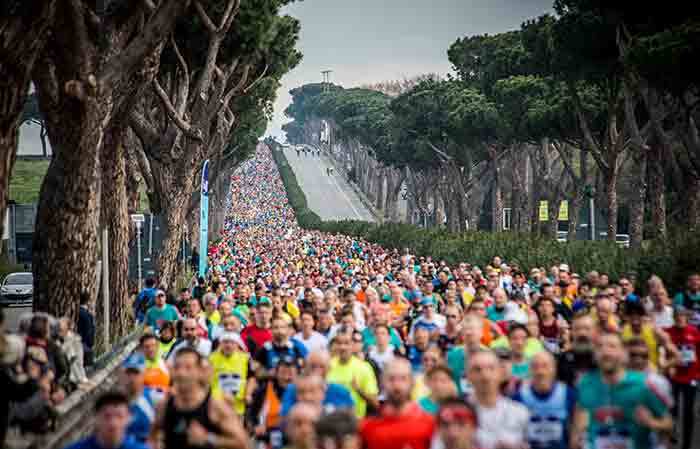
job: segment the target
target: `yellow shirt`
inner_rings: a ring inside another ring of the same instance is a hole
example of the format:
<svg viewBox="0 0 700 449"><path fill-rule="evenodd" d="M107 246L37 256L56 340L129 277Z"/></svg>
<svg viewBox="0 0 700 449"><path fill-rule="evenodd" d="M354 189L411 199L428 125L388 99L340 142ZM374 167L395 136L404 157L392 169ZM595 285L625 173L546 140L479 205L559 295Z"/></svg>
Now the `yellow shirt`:
<svg viewBox="0 0 700 449"><path fill-rule="evenodd" d="M355 391L352 385L354 379L365 394L370 395L377 395L379 391L376 377L371 367L368 363L354 356L345 364L341 364L338 357L334 357L330 363L330 368L327 375L327 382L339 384L345 387L350 391L355 403L355 409L357 417L361 418L365 417L367 405L365 400Z"/></svg>
<svg viewBox="0 0 700 449"><path fill-rule="evenodd" d="M236 351L228 357L218 350L210 355L209 360L213 370L211 380L212 396L217 399L229 401L233 406L235 411L240 415L245 414L245 396L249 362L250 356L246 352Z"/></svg>
<svg viewBox="0 0 700 449"><path fill-rule="evenodd" d="M649 360L654 367L658 367L658 358L659 354L655 331L653 327L649 325L643 325L640 334L635 334L632 329L631 325L627 324L623 327L622 334L622 338L624 342L631 340L636 337L639 338L645 342L648 348L649 354Z"/></svg>

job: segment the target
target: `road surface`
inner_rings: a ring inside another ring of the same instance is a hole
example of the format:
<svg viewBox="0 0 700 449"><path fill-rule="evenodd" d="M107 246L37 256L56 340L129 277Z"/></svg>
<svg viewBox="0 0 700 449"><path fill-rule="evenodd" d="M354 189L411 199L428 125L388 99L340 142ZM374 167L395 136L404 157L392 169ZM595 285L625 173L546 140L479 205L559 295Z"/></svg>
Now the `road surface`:
<svg viewBox="0 0 700 449"><path fill-rule="evenodd" d="M315 212L324 220L336 220L349 219L371 221L375 221L373 216L362 203L357 195L344 179L335 170L333 175L329 176L326 169L332 166L324 155L319 157L303 153L298 157L295 149L289 148L284 150L285 155L297 178L299 184L306 196L309 208Z"/></svg>

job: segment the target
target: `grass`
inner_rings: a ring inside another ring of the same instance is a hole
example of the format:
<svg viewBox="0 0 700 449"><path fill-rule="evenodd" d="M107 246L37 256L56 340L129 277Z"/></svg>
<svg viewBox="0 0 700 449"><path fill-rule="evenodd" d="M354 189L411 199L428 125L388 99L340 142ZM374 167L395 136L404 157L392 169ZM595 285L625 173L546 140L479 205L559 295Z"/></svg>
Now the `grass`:
<svg viewBox="0 0 700 449"><path fill-rule="evenodd" d="M44 160L16 160L12 174L10 184L9 198L19 204L30 204L38 202L40 188L48 168L50 161Z"/></svg>

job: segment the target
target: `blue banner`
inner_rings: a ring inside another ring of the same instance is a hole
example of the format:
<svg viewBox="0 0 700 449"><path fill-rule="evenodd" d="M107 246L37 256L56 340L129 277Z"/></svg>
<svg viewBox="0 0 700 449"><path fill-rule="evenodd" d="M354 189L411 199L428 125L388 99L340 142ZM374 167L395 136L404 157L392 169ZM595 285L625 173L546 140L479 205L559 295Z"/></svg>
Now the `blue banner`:
<svg viewBox="0 0 700 449"><path fill-rule="evenodd" d="M209 160L205 160L202 170L200 201L200 217L199 266L199 276L205 276L207 267L208 253L208 221L209 205L208 178Z"/></svg>

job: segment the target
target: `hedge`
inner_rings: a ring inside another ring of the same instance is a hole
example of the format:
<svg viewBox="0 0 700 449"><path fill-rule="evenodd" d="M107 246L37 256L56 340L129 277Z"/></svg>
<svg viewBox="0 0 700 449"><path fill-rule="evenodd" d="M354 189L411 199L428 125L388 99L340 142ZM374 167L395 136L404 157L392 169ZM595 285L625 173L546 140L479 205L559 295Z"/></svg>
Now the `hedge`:
<svg viewBox="0 0 700 449"><path fill-rule="evenodd" d="M644 249L637 250L622 248L613 243L605 241L576 241L561 243L553 239L531 234L508 232L497 233L478 231L451 233L444 229L425 229L413 225L392 223L380 224L354 220L332 221L322 221L319 216L309 209L303 192L282 151L272 149L272 153L277 164L291 204L296 213L300 227L353 236L392 249L403 250L407 248L414 254L428 256L454 264L465 261L482 266L487 265L496 254L511 264L515 263L527 271L532 267L548 267L561 263L568 263L578 274L594 270L608 274L614 281L623 276L634 275L641 280L646 280L653 274L660 276L670 288L672 292L682 287L688 274L699 271L700 263L700 233L684 230L672 231L667 239L648 242ZM647 286L637 283L642 291Z"/></svg>

